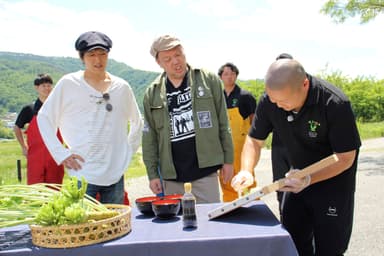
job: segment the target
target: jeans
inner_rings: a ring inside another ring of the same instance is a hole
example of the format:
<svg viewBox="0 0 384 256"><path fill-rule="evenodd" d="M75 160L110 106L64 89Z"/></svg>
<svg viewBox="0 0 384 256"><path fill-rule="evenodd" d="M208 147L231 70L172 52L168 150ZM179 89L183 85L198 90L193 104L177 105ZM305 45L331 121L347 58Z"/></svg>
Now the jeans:
<svg viewBox="0 0 384 256"><path fill-rule="evenodd" d="M103 186L91 184L88 184L87 190L86 193L90 196L94 198L96 198L97 193L98 194L100 195L100 202L102 203L119 204L123 204L124 202L124 176L122 176L120 180L116 183L108 186Z"/></svg>

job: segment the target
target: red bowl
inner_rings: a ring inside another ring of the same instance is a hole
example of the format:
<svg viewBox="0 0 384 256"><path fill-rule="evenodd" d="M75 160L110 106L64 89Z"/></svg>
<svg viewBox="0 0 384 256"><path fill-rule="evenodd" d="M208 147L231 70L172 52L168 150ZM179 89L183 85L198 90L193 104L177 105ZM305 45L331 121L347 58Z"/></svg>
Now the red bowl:
<svg viewBox="0 0 384 256"><path fill-rule="evenodd" d="M137 198L135 201L137 207L140 212L145 215L154 215L154 213L152 209L152 202L162 199L160 197L154 196L148 196L146 197Z"/></svg>
<svg viewBox="0 0 384 256"><path fill-rule="evenodd" d="M180 200L170 199L160 199L162 200L153 201L152 204L152 209L156 216L161 219L168 219L176 216L180 209L180 204L181 204Z"/></svg>
<svg viewBox="0 0 384 256"><path fill-rule="evenodd" d="M179 200L180 202L180 207L179 214L183 213L182 212L182 205L181 201L183 196L182 194L168 194L170 195L166 195L162 197L162 199L166 199Z"/></svg>
<svg viewBox="0 0 384 256"><path fill-rule="evenodd" d="M169 194L171 195L166 195L161 198L165 199L178 200L182 201L181 200L183 196L182 194Z"/></svg>

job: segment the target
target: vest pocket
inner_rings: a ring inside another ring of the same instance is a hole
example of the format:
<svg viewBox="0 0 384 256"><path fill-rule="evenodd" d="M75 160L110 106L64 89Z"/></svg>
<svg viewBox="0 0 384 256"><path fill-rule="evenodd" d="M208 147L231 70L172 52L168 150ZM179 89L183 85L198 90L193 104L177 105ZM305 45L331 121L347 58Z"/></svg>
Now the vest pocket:
<svg viewBox="0 0 384 256"><path fill-rule="evenodd" d="M152 116L154 121L155 128L158 130L162 128L163 128L164 124L164 109L161 105L160 107L151 107Z"/></svg>

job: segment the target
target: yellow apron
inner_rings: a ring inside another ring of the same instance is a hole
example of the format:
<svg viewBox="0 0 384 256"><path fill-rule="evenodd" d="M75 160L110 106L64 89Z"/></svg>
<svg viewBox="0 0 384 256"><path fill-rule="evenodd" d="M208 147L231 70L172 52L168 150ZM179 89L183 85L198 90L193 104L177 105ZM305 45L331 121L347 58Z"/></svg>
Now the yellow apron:
<svg viewBox="0 0 384 256"><path fill-rule="evenodd" d="M249 117L244 120L240 113L238 108L233 108L227 109L228 116L232 134L232 139L234 147L234 161L233 165L234 169L234 176L240 171L241 163L241 154L244 142L249 130L251 125L250 122L251 122ZM223 201L228 202L232 201L238 198L238 194L232 187L230 183L224 184L220 176L220 182L222 190L223 196ZM256 187L256 182L250 187Z"/></svg>

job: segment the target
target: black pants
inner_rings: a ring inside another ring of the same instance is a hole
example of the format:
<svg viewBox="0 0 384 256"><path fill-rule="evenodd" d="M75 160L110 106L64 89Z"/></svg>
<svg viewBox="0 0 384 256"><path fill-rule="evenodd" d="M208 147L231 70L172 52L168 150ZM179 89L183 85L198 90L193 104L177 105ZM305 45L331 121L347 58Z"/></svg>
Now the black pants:
<svg viewBox="0 0 384 256"><path fill-rule="evenodd" d="M342 255L347 249L352 230L354 205L354 191L350 192L334 193L336 191L325 191L321 193L316 192L307 194L305 190L297 194L291 193L287 193L285 199L282 215L282 222L285 227L292 237L300 256L329 256Z"/></svg>

